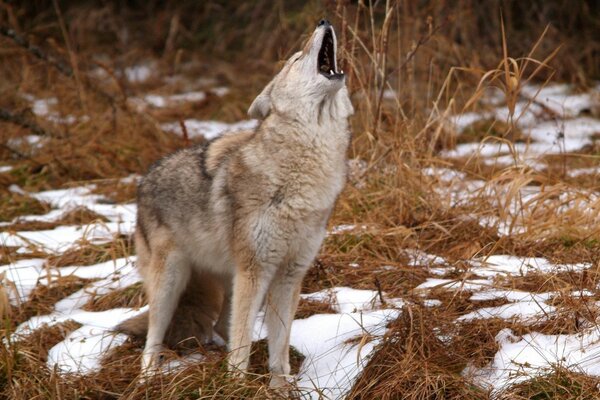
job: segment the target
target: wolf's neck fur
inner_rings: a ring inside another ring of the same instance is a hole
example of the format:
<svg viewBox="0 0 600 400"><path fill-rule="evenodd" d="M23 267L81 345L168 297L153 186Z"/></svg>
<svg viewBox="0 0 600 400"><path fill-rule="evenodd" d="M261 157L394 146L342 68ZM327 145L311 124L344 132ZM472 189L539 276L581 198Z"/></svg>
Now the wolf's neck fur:
<svg viewBox="0 0 600 400"><path fill-rule="evenodd" d="M306 163L306 169L319 166L327 170L326 165L339 168L341 163L345 163L346 153L350 139L350 133L348 127L348 123L346 119L339 120L334 118L328 118L323 115L319 124L316 120L312 123L297 119L292 119L273 113L261 125L258 134L265 143L265 147L271 150L274 154L270 155L285 164L291 162L297 158L303 160L313 160L313 163ZM280 129L285 125L288 129Z"/></svg>
<svg viewBox="0 0 600 400"><path fill-rule="evenodd" d="M324 97L321 101L301 103L295 100L295 107L283 110L275 105L271 113L263 122L259 132L263 139L277 143L285 147L295 148L299 146L313 148L317 150L328 150L335 153L344 155L350 139L348 117L352 114L353 110L345 88L332 95ZM290 129L280 130L280 126L286 126Z"/></svg>

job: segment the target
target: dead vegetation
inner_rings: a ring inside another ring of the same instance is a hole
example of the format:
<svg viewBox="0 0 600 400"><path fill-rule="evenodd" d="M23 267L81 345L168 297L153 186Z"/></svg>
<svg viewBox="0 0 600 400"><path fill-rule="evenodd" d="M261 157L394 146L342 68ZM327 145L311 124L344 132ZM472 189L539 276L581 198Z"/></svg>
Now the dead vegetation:
<svg viewBox="0 0 600 400"><path fill-rule="evenodd" d="M84 241L60 254L52 254L47 257L47 261L48 265L55 268L72 265L91 265L120 258L130 256L133 252L133 245L132 238L128 237L117 237L111 242L103 244L96 244Z"/></svg>
<svg viewBox="0 0 600 400"><path fill-rule="evenodd" d="M52 221L21 221L17 220L3 229L14 232L23 231L48 230L53 229L59 226L68 225L87 225L94 222L109 222L106 218L84 207L77 207L67 212L57 219Z"/></svg>
<svg viewBox="0 0 600 400"><path fill-rule="evenodd" d="M194 140L162 131L159 123L194 119L243 120L249 102L274 71L273 65L299 46L308 29L325 14L338 29L341 57L357 112L353 120L354 138L350 155L367 163L340 199L330 226L353 223L355 230L328 236L319 258L304 281L304 294L339 285L378 291L381 300L399 296L407 301L398 320L393 322L346 398L361 399L489 399L491 394L460 374L467 365L486 366L497 352L496 334L506 327L519 335L534 331L550 334L572 333L597 323L599 313L590 302L598 299L599 232L593 218L576 208L559 216L557 198L578 189L598 190L597 175L567 176L566 169L598 166L597 140L580 152L548 156L542 171L511 165L488 165L478 158L444 159L438 153L467 141L496 141L512 145L529 140L514 123L520 117L511 112L508 121L488 120L473 124L460 136L444 123L450 113L483 107L478 100L491 86L504 92L506 109L513 110L524 83L560 79L584 89L599 77L597 4L588 0L569 5L558 2L511 3L466 1L456 8L451 2L431 1L422 6L409 2L247 2L165 2L166 6L62 3L49 6L27 0L21 4L7 2L0 7L0 27L12 29L17 36L2 32L0 99L0 158L14 169L0 175L0 221L49 212L49 206L7 188L12 184L31 191L69 186L92 180L108 202L125 203L135 200L135 181L123 182L119 178L144 172L152 162ZM71 321L40 329L22 341L0 347L0 397L19 399L40 398L229 398L278 398L265 387L266 348L260 341L252 358L252 375L242 383L226 375L223 349L200 346L201 361L140 384L139 358L142 344L130 341L105 357L101 370L85 377L63 375L46 367L47 351L79 326ZM446 277L461 280L470 276L464 260L498 254L545 257L556 263L591 262L595 267L583 272L513 276L494 281L498 288L561 293L550 301L560 311L550 319L530 325L496 318L456 324L456 318L480 307L505 305L506 299L473 302L469 293L435 288L427 298L441 300L442 306L429 307L413 289L431 276L427 266L410 266L404 250L410 247L445 257L453 266ZM507 399L592 399L597 395L598 379L559 368L516 385L501 395ZM133 254L131 238L121 237L107 244L82 243L63 254L49 255L37 250L24 256L12 248L2 247L2 264L31 256L46 258L49 266L89 265ZM8 339L17 322L52 311L55 301L81 288L87 281L66 277L35 290L21 307L12 309L0 336ZM440 181L421 172L424 167L450 167L497 190L491 194L481 189L466 203L453 207L446 195L435 190ZM536 211L520 220L527 232L498 236L497 225L482 227L477 219L491 216L510 222L506 198L520 202L519 190L529 184L546 188L543 195L527 204ZM93 298L83 309L99 311L119 307L140 307L146 303L139 284ZM145 94L173 94L189 90L207 90L204 100L171 107L137 107L134 100ZM52 223L17 222L1 230L39 230L66 224L84 225L103 218L87 210L78 208ZM295 317L334 312L330 304L303 300ZM150 65L151 77L143 82L127 79L126 67ZM58 98L45 115L36 114L28 95L36 99ZM42 136L41 148L22 142L31 132ZM230 93L220 97L208 89L227 85ZM583 288L593 293L588 298L567 295ZM302 356L293 352L294 368L298 368ZM63 32L57 10L65 18L67 33ZM166 359L177 360L175 352Z"/></svg>

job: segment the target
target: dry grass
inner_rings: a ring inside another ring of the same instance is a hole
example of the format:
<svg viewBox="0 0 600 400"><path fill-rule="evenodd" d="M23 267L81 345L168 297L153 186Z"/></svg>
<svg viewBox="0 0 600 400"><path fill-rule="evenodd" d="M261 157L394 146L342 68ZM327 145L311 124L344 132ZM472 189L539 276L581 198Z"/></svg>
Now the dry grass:
<svg viewBox="0 0 600 400"><path fill-rule="evenodd" d="M329 303L303 299L301 299L298 306L294 319L301 319L308 318L313 315L320 314L335 314L336 312Z"/></svg>
<svg viewBox="0 0 600 400"><path fill-rule="evenodd" d="M81 308L88 311L103 311L118 308L125 307L137 309L147 304L147 300L143 291L141 282L122 289L115 290L98 297L94 297Z"/></svg>
<svg viewBox="0 0 600 400"><path fill-rule="evenodd" d="M444 343L437 332L443 333L444 326L440 329L440 313L434 313L423 307L416 306L404 309L401 317L390 325L388 332L348 395L352 399L466 399L487 399L485 391L468 384L459 373L465 365L472 348L451 343Z"/></svg>
<svg viewBox="0 0 600 400"><path fill-rule="evenodd" d="M65 297L81 289L87 284L92 281L73 276L64 277L52 278L51 282L47 285L37 285L35 289L31 292L27 300L18 306L13 308L11 320L12 324L16 325L27 320L36 315L47 315L54 311L54 304Z"/></svg>
<svg viewBox="0 0 600 400"><path fill-rule="evenodd" d="M5 227L4 230L12 232L25 231L46 230L53 229L60 226L67 225L86 225L95 222L109 222L106 218L84 207L78 207L67 212L59 218L51 222L43 221L17 221Z"/></svg>
<svg viewBox="0 0 600 400"><path fill-rule="evenodd" d="M2 209L2 213L0 217L0 222L11 221L15 218L22 215L38 215L43 214L49 211L49 206L42 203L37 200L25 195L7 191L9 190L0 190L1 197L0 204L0 208Z"/></svg>
<svg viewBox="0 0 600 400"><path fill-rule="evenodd" d="M272 2L182 2L165 7L127 7L60 4L70 38L68 47L54 8L29 1L1 6L0 25L8 25L40 47L46 60L2 37L0 105L45 131L43 148L0 146L0 156L16 168L0 175L0 186L15 184L32 191L93 181L109 203L134 202L136 183L117 180L133 173L141 175L154 160L191 142L161 130L159 124L191 118L230 121L244 119L247 105L273 72L275 63L298 47L313 23L326 14L336 26L342 61L357 112L352 122L354 137L349 156L365 160L366 166L341 195L330 225L355 224L356 230L329 236L302 286L305 293L342 285L371 290L408 301L398 320L393 323L347 397L360 399L488 399L489 395L460 374L466 365L485 366L497 351L496 334L505 327L521 335L535 330L550 334L575 332L597 321L598 315L588 300L565 295L572 290L589 289L597 300L599 233L592 219L577 209L559 215L556 198L575 189L598 189L596 176L567 177L565 169L598 166L597 141L580 153L546 157L544 170L486 165L480 159L444 160L437 154L465 141L494 140L510 144L527 139L515 124L519 117L512 112L508 121L479 121L460 136L445 125L449 113L482 107L477 100L492 86L506 94L506 107L513 111L522 86L530 81L545 82L550 78L562 78L583 88L599 76L597 22L589 20L597 6L588 0L564 8L556 2L536 2L537 6L497 1L490 3L432 1L418 7L410 2ZM265 343L258 343L252 359L254 374L244 381L234 381L225 374L223 349L198 347L205 360L141 384L139 380L139 357L143 343L129 342L105 357L101 370L85 377L60 374L45 367L46 352L78 325L69 323L42 329L22 342L0 348L0 397L20 399L39 398L225 398L232 399L277 397L267 389ZM408 266L407 247L446 257L453 267L447 277L466 279L470 274L464 260L477 256L508 254L545 257L557 263L590 262L596 266L585 272L529 275L495 280L496 287L562 293L551 301L560 311L551 319L531 326L515 321L492 319L456 324L456 318L480 307L500 305L507 301L472 302L469 293L435 289L427 297L442 300L442 306L428 308L412 289L432 275L423 267ZM597 380L557 368L548 375L516 386L504 395L508 399L592 399ZM133 254L131 239L123 237L103 246L85 243L60 255L17 254L15 249L2 247L2 263L33 256L45 257L51 267L94 264ZM422 167L447 167L465 172L470 179L481 179L495 192L477 192L469 203L454 208L434 190L440 182L421 173ZM86 283L76 278L62 278L48 287L39 287L22 307L15 309L1 336L7 337L16 322L51 311L53 303ZM526 205L536 212L521 218L527 232L499 237L495 226L481 227L476 219L493 216L499 222L510 218L503 205L508 198L520 202L519 190L529 184L546 188L544 194ZM130 98L148 93L169 94L189 90L206 90L197 77L212 79L208 87L223 85L232 90L224 98L210 94L203 101L179 107L135 109ZM9 221L21 215L46 213L48 206L1 188L0 220ZM95 311L144 305L140 284L92 299L84 308ZM73 124L62 124L34 114L23 93L40 98L57 97L60 101L49 110L61 117L72 115L79 119ZM52 224L18 223L7 229L47 229L64 223L85 224L101 218L81 209ZM152 59L155 75L144 83L127 82L121 69ZM23 124L1 123L0 143L31 133ZM296 318L334 311L329 304L301 301ZM71 69L70 74L56 67L57 61ZM293 352L294 369L302 360ZM560 57L552 58L562 43Z"/></svg>
<svg viewBox="0 0 600 400"><path fill-rule="evenodd" d="M71 265L91 265L120 258L126 257L133 254L133 245L131 237L117 237L112 242L104 244L96 244L85 241L70 249L60 254L47 256L47 264L52 267L59 267Z"/></svg>
<svg viewBox="0 0 600 400"><path fill-rule="evenodd" d="M522 400L529 399L540 400L561 399L584 400L598 399L598 380L585 375L575 373L557 365L554 369L547 374L524 382L516 385L501 396L500 399L505 400Z"/></svg>
<svg viewBox="0 0 600 400"><path fill-rule="evenodd" d="M116 180L112 179L95 182L96 188L92 190L92 193L102 195L105 202L114 203L114 204L135 202L137 188L137 184L134 182L123 182L119 179Z"/></svg>

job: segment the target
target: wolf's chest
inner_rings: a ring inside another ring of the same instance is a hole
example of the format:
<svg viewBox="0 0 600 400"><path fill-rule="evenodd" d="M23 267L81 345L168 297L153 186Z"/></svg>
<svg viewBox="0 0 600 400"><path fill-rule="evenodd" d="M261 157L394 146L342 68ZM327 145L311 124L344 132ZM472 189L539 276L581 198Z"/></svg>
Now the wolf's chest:
<svg viewBox="0 0 600 400"><path fill-rule="evenodd" d="M274 191L271 202L291 211L297 210L310 212L328 210L332 208L337 197L343 188L346 180L345 166L343 164L335 170L308 170L296 172L291 172L284 176L279 180L280 184Z"/></svg>

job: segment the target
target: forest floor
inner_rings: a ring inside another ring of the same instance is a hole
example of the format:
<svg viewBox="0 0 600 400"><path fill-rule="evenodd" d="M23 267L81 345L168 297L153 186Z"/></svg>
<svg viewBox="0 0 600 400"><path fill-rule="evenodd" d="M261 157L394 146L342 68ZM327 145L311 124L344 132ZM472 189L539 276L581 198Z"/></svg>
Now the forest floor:
<svg viewBox="0 0 600 400"><path fill-rule="evenodd" d="M508 99L498 90L485 90L475 111L460 113L444 112L438 133L452 132L449 140L440 140L406 182L402 164L376 162L356 150L350 157L350 180L334 212L322 251L305 279L300 306L292 327L291 342L297 389L305 398L417 398L418 393L447 398L596 398L600 381L600 102L600 85L584 90L553 82L523 85L511 114ZM214 397L233 398L276 396L265 387L266 360L262 319L256 321L252 374L245 383L232 381L224 372L225 347L220 343L203 344L193 351L173 351L163 364L164 374L150 381L139 380L139 357L144 344L112 329L122 321L146 309L131 239L136 219L135 187L144 169L136 167L137 152L126 143L145 140L143 133L105 143L88 134L85 144L71 139L65 150L60 138L21 129L5 134L5 157L0 164L0 181L4 185L0 207L0 305L4 304L5 325L0 372L0 386L7 397L32 398L34 394L60 398ZM149 116L166 146L144 157L155 158L173 149L238 130L253 128L258 123L243 116L252 95L247 90L201 76L203 69L192 64L175 74L163 74L151 60L111 72L131 88L126 103L132 113ZM22 89L17 102L49 132L60 132L70 138L106 125L103 135L110 135L111 113L71 109L78 96ZM119 154L115 165L82 165L79 148L102 155L106 144ZM68 162L58 167L77 172L72 179L56 179L48 168L30 161L46 155ZM412 195L419 207L404 209L393 199ZM86 170L103 169L112 177L86 180ZM99 69L92 71L99 86L115 77ZM131 120L131 130L146 123L141 117ZM387 90L383 100L393 104L396 93ZM401 214L415 217L397 224ZM436 207L424 207L435 196Z"/></svg>

